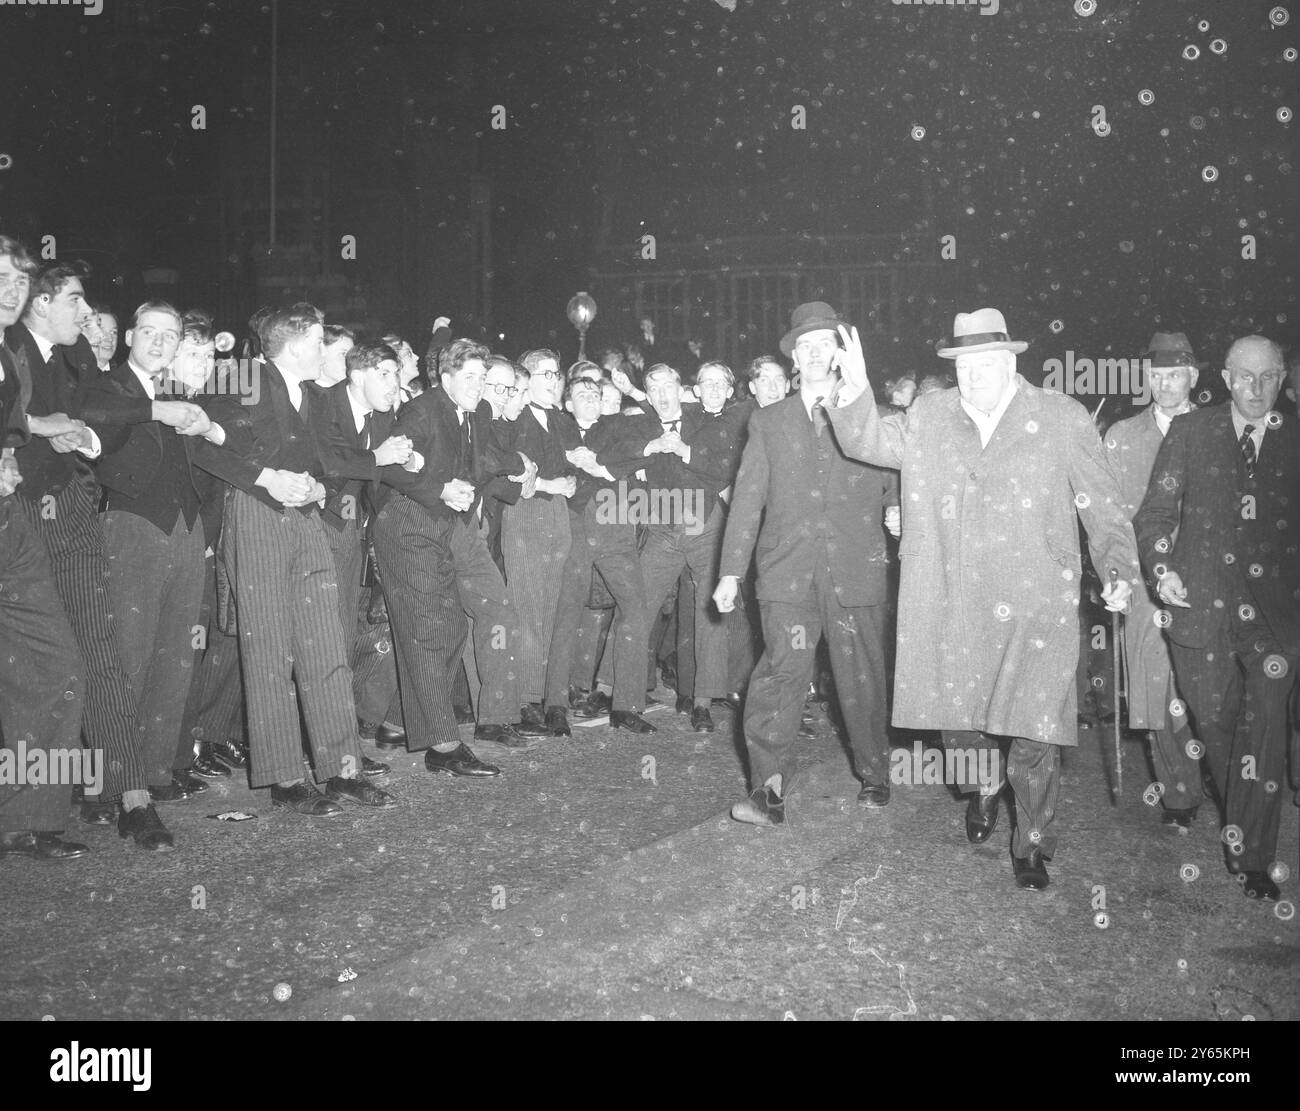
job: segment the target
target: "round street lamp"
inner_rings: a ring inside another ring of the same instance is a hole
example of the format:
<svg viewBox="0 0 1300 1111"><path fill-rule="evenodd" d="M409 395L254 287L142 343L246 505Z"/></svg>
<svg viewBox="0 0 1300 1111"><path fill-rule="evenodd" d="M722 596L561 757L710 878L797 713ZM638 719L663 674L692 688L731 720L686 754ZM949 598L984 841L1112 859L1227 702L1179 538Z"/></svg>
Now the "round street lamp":
<svg viewBox="0 0 1300 1111"><path fill-rule="evenodd" d="M566 314L569 320L577 330L579 335L579 360L585 359L585 338L587 330L597 314L597 305L593 298L586 292L579 292L567 303Z"/></svg>

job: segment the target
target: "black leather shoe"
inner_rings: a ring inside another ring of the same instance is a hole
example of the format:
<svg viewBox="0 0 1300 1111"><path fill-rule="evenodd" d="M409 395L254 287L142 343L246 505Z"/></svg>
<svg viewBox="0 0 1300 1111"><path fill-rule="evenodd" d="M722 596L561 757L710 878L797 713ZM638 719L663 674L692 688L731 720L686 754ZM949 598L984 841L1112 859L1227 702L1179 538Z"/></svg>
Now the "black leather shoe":
<svg viewBox="0 0 1300 1111"><path fill-rule="evenodd" d="M740 692L734 691L728 693L723 700L732 710L740 710L742 700L742 696Z"/></svg>
<svg viewBox="0 0 1300 1111"><path fill-rule="evenodd" d="M1047 888L1050 881L1045 863L1045 859L1040 849L1034 848L1026 858L1012 856L1013 868L1017 886L1023 889L1040 890Z"/></svg>
<svg viewBox="0 0 1300 1111"><path fill-rule="evenodd" d="M537 703L529 703L522 706L520 712L520 723L535 726L545 726L545 717L542 706Z"/></svg>
<svg viewBox="0 0 1300 1111"><path fill-rule="evenodd" d="M150 786L148 790L152 802L165 803L188 800L199 792L190 789L186 783L174 772L171 783L161 786ZM196 780L205 792L208 786Z"/></svg>
<svg viewBox="0 0 1300 1111"><path fill-rule="evenodd" d="M1191 827L1198 811L1198 807L1182 809L1166 809L1162 815L1162 823L1166 825L1175 826L1186 829Z"/></svg>
<svg viewBox="0 0 1300 1111"><path fill-rule="evenodd" d="M249 755L247 746L237 741L232 740L227 742L215 743L210 747L212 756L234 770L242 770L248 767Z"/></svg>
<svg viewBox="0 0 1300 1111"><path fill-rule="evenodd" d="M693 731L699 733L715 733L715 725L712 719L710 711L707 707L693 707L691 711L691 726Z"/></svg>
<svg viewBox="0 0 1300 1111"><path fill-rule="evenodd" d="M380 723L374 722L368 722L358 717L357 722L358 735L363 739L373 741Z"/></svg>
<svg viewBox="0 0 1300 1111"><path fill-rule="evenodd" d="M1258 871L1244 871L1245 882L1241 885L1247 897L1254 899L1265 899L1275 901L1280 898L1280 890L1266 872Z"/></svg>
<svg viewBox="0 0 1300 1111"><path fill-rule="evenodd" d="M966 832L969 841L974 844L981 844L987 841L996 828L999 814L1000 791L989 796L976 791L969 795L965 820Z"/></svg>
<svg viewBox="0 0 1300 1111"><path fill-rule="evenodd" d="M42 831L0 833L0 856L24 856L34 859L49 861L74 859L88 854L89 848L82 844L63 840L53 832Z"/></svg>
<svg viewBox="0 0 1300 1111"><path fill-rule="evenodd" d="M642 717L639 713L632 711L612 710L609 715L610 724L613 728L626 730L639 734L648 734L657 732L657 728Z"/></svg>
<svg viewBox="0 0 1300 1111"><path fill-rule="evenodd" d="M210 745L202 744L198 755L189 769L192 775L205 779L229 778L231 774L231 769L216 758L212 753Z"/></svg>
<svg viewBox="0 0 1300 1111"><path fill-rule="evenodd" d="M585 703L590 716L594 717L609 714L612 710L612 699L609 694L598 690L593 690L586 696Z"/></svg>
<svg viewBox="0 0 1300 1111"><path fill-rule="evenodd" d="M368 777L379 777L387 774L391 769L389 764L377 761L367 756L363 752L362 757L362 774Z"/></svg>
<svg viewBox="0 0 1300 1111"><path fill-rule="evenodd" d="M679 714L690 714L694 706L693 698L688 695L678 695L675 704L675 711Z"/></svg>
<svg viewBox="0 0 1300 1111"><path fill-rule="evenodd" d="M760 825L778 825L784 823L785 811L784 799L768 786L761 786L753 790L746 799L733 805L730 814L733 819L744 823Z"/></svg>
<svg viewBox="0 0 1300 1111"><path fill-rule="evenodd" d="M545 725L554 736L571 736L571 729L568 723L566 710L560 706L549 706L545 712Z"/></svg>
<svg viewBox="0 0 1300 1111"><path fill-rule="evenodd" d="M473 724L476 720L472 707L464 705L454 705L453 708L457 724Z"/></svg>
<svg viewBox="0 0 1300 1111"><path fill-rule="evenodd" d="M117 823L118 833L121 838L131 837L139 847L147 851L168 852L174 850L174 839L160 819L154 806L150 805L122 812Z"/></svg>
<svg viewBox="0 0 1300 1111"><path fill-rule="evenodd" d="M325 785L325 794L328 799L335 801L351 801L370 808L387 810L396 808L397 802L393 797L370 782L364 777L349 778L340 776L328 778Z"/></svg>
<svg viewBox="0 0 1300 1111"><path fill-rule="evenodd" d="M536 746L538 735L549 735L549 732L524 734L517 725L503 724L477 725L474 732L474 739L478 741L494 743L510 749L526 749Z"/></svg>
<svg viewBox="0 0 1300 1111"><path fill-rule="evenodd" d="M676 691L677 689L679 678L677 670L673 665L666 663L661 663L659 668L662 681L664 686L668 689Z"/></svg>
<svg viewBox="0 0 1300 1111"><path fill-rule="evenodd" d="M536 723L521 721L512 723L511 727L516 733L525 738L550 736L550 731L545 724L544 717Z"/></svg>
<svg viewBox="0 0 1300 1111"><path fill-rule="evenodd" d="M424 761L427 770L457 776L472 778L488 778L500 775L500 769L479 759L463 742L455 749L445 753L432 749L426 750Z"/></svg>
<svg viewBox="0 0 1300 1111"><path fill-rule="evenodd" d="M80 807L80 819L84 824L105 826L114 824L117 819L118 807L116 803L98 801L97 797L83 800Z"/></svg>
<svg viewBox="0 0 1300 1111"><path fill-rule="evenodd" d="M285 809L311 817L332 817L343 813L342 807L324 796L312 783L305 781L285 788L277 785L271 786L271 799L274 807Z"/></svg>
<svg viewBox="0 0 1300 1111"><path fill-rule="evenodd" d="M877 785L864 782L857 797L857 802L867 808L883 808L889 804L891 793L890 783Z"/></svg>
<svg viewBox="0 0 1300 1111"><path fill-rule="evenodd" d="M405 748L407 743L407 736L404 730L400 728L392 727L385 723L381 723L376 730L374 741L375 746L380 749L390 749Z"/></svg>
<svg viewBox="0 0 1300 1111"><path fill-rule="evenodd" d="M207 783L193 775L188 768L173 772L173 783L191 795L197 795L206 792L209 788Z"/></svg>

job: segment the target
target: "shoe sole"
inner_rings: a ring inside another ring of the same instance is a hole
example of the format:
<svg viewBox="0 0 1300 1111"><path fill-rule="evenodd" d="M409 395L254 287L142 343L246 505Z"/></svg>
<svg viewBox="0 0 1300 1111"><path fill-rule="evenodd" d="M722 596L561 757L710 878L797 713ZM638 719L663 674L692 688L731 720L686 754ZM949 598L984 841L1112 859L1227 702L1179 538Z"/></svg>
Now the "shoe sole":
<svg viewBox="0 0 1300 1111"><path fill-rule="evenodd" d="M339 804L350 803L360 806L366 809L378 811L398 809L396 801L390 797L383 803L378 805L364 802L354 797L341 794L327 794L326 797L331 801Z"/></svg>
<svg viewBox="0 0 1300 1111"><path fill-rule="evenodd" d="M858 801L858 805L865 809L883 809L889 805L889 799L882 801L871 799L860 799Z"/></svg>
<svg viewBox="0 0 1300 1111"><path fill-rule="evenodd" d="M782 825L783 821L775 821L768 815L760 813L754 809L737 804L731 808L730 817L734 820L741 823L761 827L773 828Z"/></svg>
<svg viewBox="0 0 1300 1111"><path fill-rule="evenodd" d="M32 853L26 853L10 852L0 853L0 859L26 859L41 863L59 863L64 861L80 859L90 855L89 850L79 853L56 856L43 856Z"/></svg>
<svg viewBox="0 0 1300 1111"><path fill-rule="evenodd" d="M452 778L470 781L488 781L500 777L500 771L493 774L485 775L470 774L457 772L442 767L430 768L426 765L424 769L432 774L445 775Z"/></svg>
<svg viewBox="0 0 1300 1111"><path fill-rule="evenodd" d="M327 819L342 816L343 812L341 809L334 812L323 814L314 814L294 807L289 805L273 802L273 809L284 812L290 813L309 818L320 819Z"/></svg>

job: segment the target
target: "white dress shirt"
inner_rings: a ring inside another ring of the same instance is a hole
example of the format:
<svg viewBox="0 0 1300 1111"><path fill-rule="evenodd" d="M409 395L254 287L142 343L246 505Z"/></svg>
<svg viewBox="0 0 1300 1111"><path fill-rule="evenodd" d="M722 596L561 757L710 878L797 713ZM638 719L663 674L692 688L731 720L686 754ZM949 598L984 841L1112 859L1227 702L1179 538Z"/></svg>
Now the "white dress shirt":
<svg viewBox="0 0 1300 1111"><path fill-rule="evenodd" d="M1017 381L1013 378L998 405L990 412L986 414L968 403L965 399L961 399L961 406L976 424L981 440L982 448L987 445L1009 405L1017 389Z"/></svg>

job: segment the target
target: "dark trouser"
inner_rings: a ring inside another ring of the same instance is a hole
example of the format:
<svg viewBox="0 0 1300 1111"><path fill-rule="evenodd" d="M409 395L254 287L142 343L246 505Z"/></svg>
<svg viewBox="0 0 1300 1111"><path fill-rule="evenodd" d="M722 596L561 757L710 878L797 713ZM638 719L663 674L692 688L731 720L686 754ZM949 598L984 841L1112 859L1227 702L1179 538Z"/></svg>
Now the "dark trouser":
<svg viewBox="0 0 1300 1111"><path fill-rule="evenodd" d="M215 607L215 585L207 630L207 645L192 686L186 717L190 724L182 730L181 747L190 752L195 741L223 744L242 735L243 685L241 677L238 633L226 634L220 630ZM188 759L181 766L188 766Z"/></svg>
<svg viewBox="0 0 1300 1111"><path fill-rule="evenodd" d="M558 497L525 499L503 508L501 534L509 591L520 629L518 657L519 689L522 701L531 703L542 702L546 686L548 653L553 643L553 624L566 561L571 546L570 517L566 499Z"/></svg>
<svg viewBox="0 0 1300 1111"><path fill-rule="evenodd" d="M205 538L201 521L196 520L191 531L180 516L167 534L145 519L129 512L109 510L100 517L108 566L106 583L119 659L137 697L138 751L150 787L170 784L182 720L194 672L194 641L201 633L199 619L203 590Z"/></svg>
<svg viewBox="0 0 1300 1111"><path fill-rule="evenodd" d="M372 609L372 599L382 588L377 585L363 588L359 596L357 622L352 657L354 672L354 694L359 720L369 723L385 723L392 727L403 726L395 654L393 650L391 623L384 605L382 621L372 622L367 618Z"/></svg>
<svg viewBox="0 0 1300 1111"><path fill-rule="evenodd" d="M337 775L357 775L362 763L357 735L351 673L338 617L337 582L323 524L315 509L307 516L295 509L280 513L240 490L228 504L227 527L231 534L226 548L233 580L239 625L240 659L248 709L251 785L257 787L303 779L302 740L293 686L295 679L313 755L316 780L323 781Z"/></svg>
<svg viewBox="0 0 1300 1111"><path fill-rule="evenodd" d="M721 698L727 693L727 654L726 629L712 602L712 593L715 588L725 516L721 506L716 506L699 534L691 536L684 525L650 525L641 555L641 565L646 594L646 624L648 629L684 567L689 569L696 588L694 646L697 672L691 693L698 699Z"/></svg>
<svg viewBox="0 0 1300 1111"><path fill-rule="evenodd" d="M478 681L476 718L479 725L512 723L518 720L521 708L517 654L519 631L517 617L500 571L492 559L478 521L457 518L451 533L450 541L461 602L472 623L474 663ZM390 602L403 603L390 589L388 595Z"/></svg>
<svg viewBox="0 0 1300 1111"><path fill-rule="evenodd" d="M38 751L80 753L79 741L85 688L85 670L73 632L56 590L47 551L28 523L15 495L0 496L0 662L0 724L4 745L15 753ZM0 832L61 830L66 827L72 794L72 782L53 784L0 784ZM92 758L101 762L105 755L99 751Z"/></svg>
<svg viewBox="0 0 1300 1111"><path fill-rule="evenodd" d="M570 513L570 533L572 541L563 569L549 652L545 697L547 706L567 707L567 690L572 676L574 649L583 620L593 568L600 574L616 604L614 623L610 633L613 658L613 709L639 712L644 706L643 662L647 637L645 600L636 548L635 525L598 522L594 499L579 513Z"/></svg>
<svg viewBox="0 0 1300 1111"><path fill-rule="evenodd" d="M1228 856L1228 866L1233 872L1266 871L1275 860L1278 827L1285 784L1285 765L1288 740L1287 708L1300 657L1292 653L1247 650L1238 660L1223 641L1206 648L1190 648L1170 643L1179 688L1190 706L1193 735L1203 742L1211 776L1223 806L1223 825L1241 830L1242 853Z"/></svg>
<svg viewBox="0 0 1300 1111"><path fill-rule="evenodd" d="M202 664L205 657L209 638L213 635L212 623L216 608L215 555L207 554L204 561L203 584L197 624L202 630L192 643L191 663L193 675L181 720L172 766L173 772L183 772L191 766L194 759L196 742L199 738L196 732L202 687Z"/></svg>
<svg viewBox="0 0 1300 1111"><path fill-rule="evenodd" d="M750 760L751 786L757 787L779 772L782 777L782 794L786 794L797 769L795 747L805 699L814 670L817 645L824 631L827 638L843 720L848 731L857 776L867 784L888 784L888 749L883 606L844 607L838 602L824 559L817 563L810 593L797 603L761 601L765 650L753 673L744 709L744 732Z"/></svg>
<svg viewBox="0 0 1300 1111"><path fill-rule="evenodd" d="M373 528L374 545L387 598L397 660L402 709L410 750L419 751L433 745L451 745L459 741L452 700L454 681L467 635L467 622L458 589L449 538L456 525L448 519L433 519L421 506L402 495L394 494L377 516Z"/></svg>
<svg viewBox="0 0 1300 1111"><path fill-rule="evenodd" d="M611 628L614 612L613 608L594 609L589 607L583 610L577 631L572 663L570 683L581 690L590 690L596 682L597 668L602 664L608 635ZM612 688L612 653L607 671L608 680Z"/></svg>
<svg viewBox="0 0 1300 1111"><path fill-rule="evenodd" d="M82 726L88 746L104 752L104 801L118 800L124 791L147 789L148 781L138 754L137 696L121 664L114 635L105 578L108 570L97 506L97 491L77 481L56 494L34 502L15 495L29 523L45 545L57 590L85 666L85 702Z"/></svg>
<svg viewBox="0 0 1300 1111"><path fill-rule="evenodd" d="M338 610L341 630L351 663L356 629L358 601L361 590L360 582L365 560L362 531L356 520L347 520L340 529L333 522L325 521L325 533L333 561L338 583Z"/></svg>
<svg viewBox="0 0 1300 1111"><path fill-rule="evenodd" d="M1004 781L1009 783L1014 794L1016 818L1011 850L1016 857L1026 858L1036 846L1049 859L1055 854L1057 835L1049 830L1054 820L1060 789L1060 747L1027 738L1012 737L1005 759L1006 773L998 781L999 789ZM993 753L1001 763L1001 738L978 731L943 731L942 737L945 750L959 750L973 754L973 767L993 767ZM982 786L978 780L967 775L965 783L956 784L963 795L980 791ZM963 766L970 766L971 761L963 760Z"/></svg>
<svg viewBox="0 0 1300 1111"><path fill-rule="evenodd" d="M1188 753L1187 746L1194 736L1190 727L1188 714L1174 715L1166 712L1164 727L1151 731L1151 757L1157 780L1163 786L1162 805L1165 809L1186 810L1199 806L1203 800L1201 761ZM1171 670L1168 685L1168 705L1179 697Z"/></svg>

